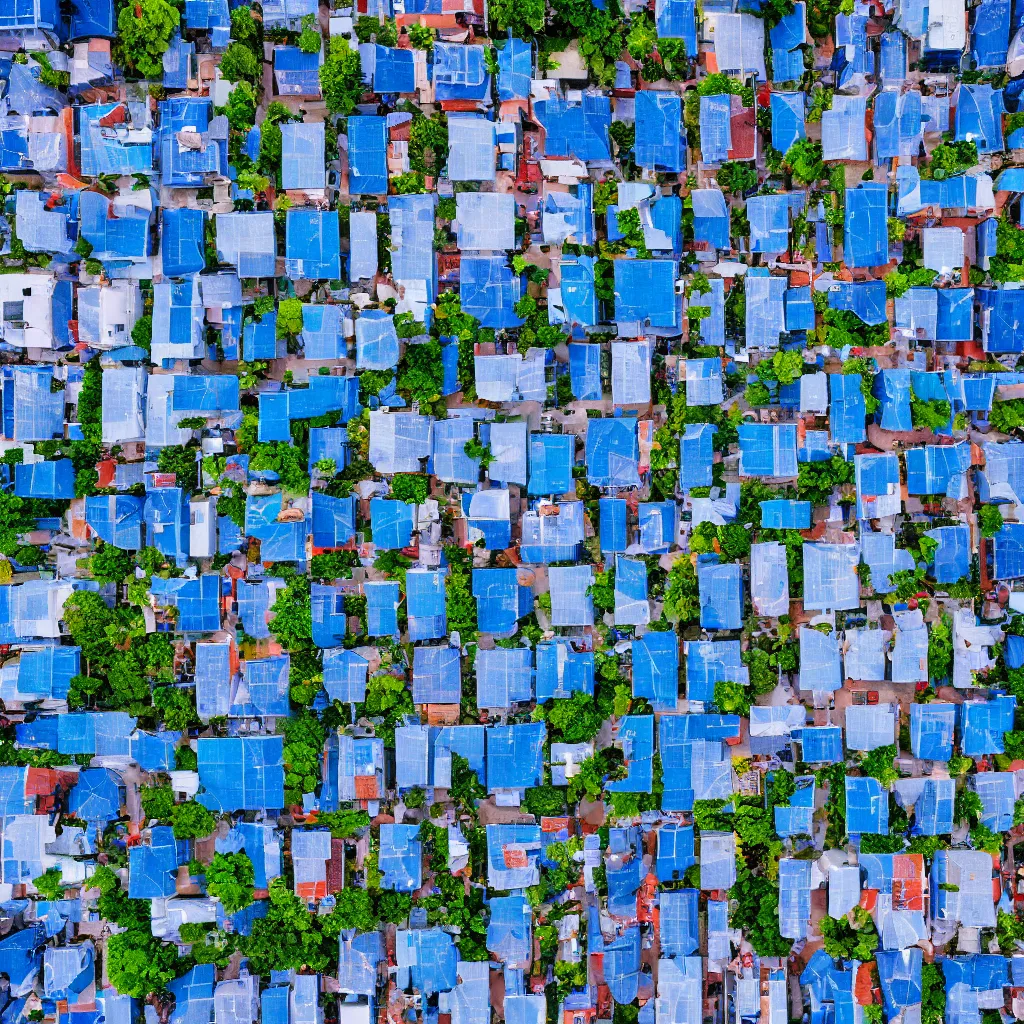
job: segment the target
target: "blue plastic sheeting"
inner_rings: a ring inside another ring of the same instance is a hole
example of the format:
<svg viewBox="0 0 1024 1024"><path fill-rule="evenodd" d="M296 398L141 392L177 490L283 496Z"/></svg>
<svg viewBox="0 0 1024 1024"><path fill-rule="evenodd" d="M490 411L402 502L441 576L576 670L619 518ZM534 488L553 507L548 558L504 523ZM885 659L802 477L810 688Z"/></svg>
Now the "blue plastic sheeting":
<svg viewBox="0 0 1024 1024"><path fill-rule="evenodd" d="M627 558L617 557L615 562L614 605L614 621L616 625L646 625L650 620L647 586L647 567L645 562Z"/></svg>
<svg viewBox="0 0 1024 1024"><path fill-rule="evenodd" d="M652 715L631 716L627 715L620 719L616 735L621 744L627 769L627 775L624 779L606 782L606 787L612 792L651 793L653 788L654 720Z"/></svg>
<svg viewBox="0 0 1024 1024"><path fill-rule="evenodd" d="M889 260L887 217L887 187L884 183L864 182L855 188L846 190L844 238L846 242L844 251L848 265L852 267L871 267L887 264Z"/></svg>
<svg viewBox="0 0 1024 1024"><path fill-rule="evenodd" d="M583 255L562 258L559 263L561 302L565 323L592 326L598 322L598 316L594 277L594 257ZM573 395L582 400L591 397L600 397L600 382L599 375L597 381L598 395L578 394L576 390L577 381L574 375L573 380ZM571 348L580 348L585 346L574 345L570 347L570 367L572 371Z"/></svg>
<svg viewBox="0 0 1024 1024"><path fill-rule="evenodd" d="M749 670L742 664L739 640L723 641L691 641L686 644L686 668L687 698L692 701L712 702L714 696L714 687L717 682L735 682L747 686L749 679Z"/></svg>
<svg viewBox="0 0 1024 1024"><path fill-rule="evenodd" d="M811 862L804 860L796 860L790 857L784 857L779 860L779 929L782 937L805 940L811 913Z"/></svg>
<svg viewBox="0 0 1024 1024"><path fill-rule="evenodd" d="M222 415L226 412L239 410L239 381L236 375L209 375L195 376L175 375L171 406L173 412L198 413L217 413ZM107 371L103 374L106 380Z"/></svg>
<svg viewBox="0 0 1024 1024"><path fill-rule="evenodd" d="M155 826L150 831L150 843L134 846L129 851L129 897L135 899L163 898L175 895L177 871L179 862L176 842L171 828L167 826Z"/></svg>
<svg viewBox="0 0 1024 1024"><path fill-rule="evenodd" d="M652 554L667 551L676 541L678 513L678 507L674 501L640 503L638 510L638 546L642 554Z"/></svg>
<svg viewBox="0 0 1024 1024"><path fill-rule="evenodd" d="M802 3L794 5L793 10L770 28L769 40L772 51L772 79L776 82L785 82L799 80L804 72L802 46L806 39L805 18L805 8ZM802 105L800 109L802 115Z"/></svg>
<svg viewBox="0 0 1024 1024"><path fill-rule="evenodd" d="M515 247L515 201L511 193L458 192L457 197L457 213L456 224L458 245L461 250L507 250Z"/></svg>
<svg viewBox="0 0 1024 1024"><path fill-rule="evenodd" d="M319 51L307 54L296 46L276 45L273 51L274 78L279 95L320 97L319 71L321 55Z"/></svg>
<svg viewBox="0 0 1024 1024"><path fill-rule="evenodd" d="M441 480L448 482L458 482L466 484L475 484L479 478L480 460L465 454L465 445L475 437L475 428L472 420L466 417L437 421L433 426L433 451L431 463L432 472Z"/></svg>
<svg viewBox="0 0 1024 1024"><path fill-rule="evenodd" d="M545 129L545 152L548 157L573 157L585 162L611 160L609 133L611 118L610 97L584 93L578 101L570 101L559 96L534 102L533 109L535 117Z"/></svg>
<svg viewBox="0 0 1024 1024"><path fill-rule="evenodd" d="M533 680L532 653L529 648L478 650L476 665L477 685L477 705L484 708L508 709L513 703L530 701L533 696Z"/></svg>
<svg viewBox="0 0 1024 1024"><path fill-rule="evenodd" d="M923 136L922 124L927 119L922 116L922 98L918 90L902 93L894 89L887 89L876 95L874 123L875 131L875 157L879 160L910 156L918 152Z"/></svg>
<svg viewBox="0 0 1024 1024"><path fill-rule="evenodd" d="M272 312L263 316L257 321L245 323L243 327L243 357L244 361L267 360L274 360L277 356L276 319L276 313Z"/></svg>
<svg viewBox="0 0 1024 1024"><path fill-rule="evenodd" d="M242 718L271 716L288 717L288 699L290 655L284 654L265 658L245 661L240 679L236 682L229 716Z"/></svg>
<svg viewBox="0 0 1024 1024"><path fill-rule="evenodd" d="M822 142L823 156L825 160L864 161L868 159L865 131L866 98L861 96L849 96L837 94L834 98L832 108L822 114Z"/></svg>
<svg viewBox="0 0 1024 1024"><path fill-rule="evenodd" d="M384 889L402 892L410 892L419 888L422 883L422 845L419 838L419 826L407 824L382 824L380 828L379 868L383 876L381 883Z"/></svg>
<svg viewBox="0 0 1024 1024"><path fill-rule="evenodd" d="M795 791L791 797L789 806L776 806L774 810L776 830L782 838L791 838L804 835L811 835L813 831L813 821L815 790L815 780L813 775L809 776L798 776L795 781ZM761 709L765 710L783 710L781 709Z"/></svg>
<svg viewBox="0 0 1024 1024"><path fill-rule="evenodd" d="M281 808L284 802L283 736L262 736L230 738L200 738L197 744L198 766L201 790L197 798L205 806L219 814L242 810L261 810Z"/></svg>
<svg viewBox="0 0 1024 1024"><path fill-rule="evenodd" d="M153 161L153 149L151 136L144 142L145 133L105 133L99 123L120 107L128 115L128 104L108 103L77 107L78 127L78 138L81 148L80 170L83 175L91 177L107 173L122 175L137 173L152 173Z"/></svg>
<svg viewBox="0 0 1024 1024"><path fill-rule="evenodd" d="M528 493L532 495L561 495L573 489L572 470L575 460L575 436L571 434L535 434L530 434L530 472Z"/></svg>
<svg viewBox="0 0 1024 1024"><path fill-rule="evenodd" d="M857 573L858 553L855 545L840 545L804 543L803 548L804 570L804 607L808 610L850 610L860 607L860 581Z"/></svg>
<svg viewBox="0 0 1024 1024"><path fill-rule="evenodd" d="M414 650L412 691L414 703L421 704L459 704L461 690L459 652L457 648L445 647L418 647Z"/></svg>
<svg viewBox="0 0 1024 1024"><path fill-rule="evenodd" d="M313 360L331 360L345 358L346 348L342 328L341 307L306 304L303 308L303 328L300 336L302 341L305 358ZM313 428L314 431L328 428Z"/></svg>
<svg viewBox="0 0 1024 1024"><path fill-rule="evenodd" d="M0 699L24 703L44 699L65 700L68 696L71 678L80 672L80 648L48 646L35 650L24 650L17 662L8 663L0 679Z"/></svg>
<svg viewBox="0 0 1024 1024"><path fill-rule="evenodd" d="M601 346L587 343L570 343L568 347L570 380L573 395L576 400L582 401L600 399L602 394L600 370Z"/></svg>
<svg viewBox="0 0 1024 1024"><path fill-rule="evenodd" d="M24 767L0 766L0 812L5 817L12 817L18 815L34 815L36 807L36 796L27 792L28 769Z"/></svg>
<svg viewBox="0 0 1024 1024"><path fill-rule="evenodd" d="M846 722L846 743L849 750L869 751L894 744L896 740L896 726L895 713L890 705L854 705L847 709Z"/></svg>
<svg viewBox="0 0 1024 1024"><path fill-rule="evenodd" d="M354 652L339 648L324 650L323 661L323 685L330 699L348 703L358 703L365 699L368 671L369 666L367 661Z"/></svg>
<svg viewBox="0 0 1024 1024"><path fill-rule="evenodd" d="M533 67L533 53L531 44L520 39L510 37L505 45L498 49L498 85L499 99L503 102L518 99L524 99L529 96Z"/></svg>
<svg viewBox="0 0 1024 1024"><path fill-rule="evenodd" d="M600 548L603 554L625 552L627 545L627 508L625 499L609 498L600 498L599 506Z"/></svg>
<svg viewBox="0 0 1024 1024"><path fill-rule="evenodd" d="M860 283L835 282L828 292L829 308L852 312L867 325L877 325L886 322L886 294L884 281L872 281Z"/></svg>
<svg viewBox="0 0 1024 1024"><path fill-rule="evenodd" d="M540 878L539 857L541 846L541 830L539 825L527 824L487 824L486 829L488 865L487 880L490 887L500 890L508 890L527 887L538 883ZM525 860L525 864L514 866L521 860Z"/></svg>
<svg viewBox="0 0 1024 1024"><path fill-rule="evenodd" d="M135 727L136 720L122 712L80 712L57 715L57 730L56 749L63 754L90 754L94 756L130 756L130 736Z"/></svg>
<svg viewBox="0 0 1024 1024"><path fill-rule="evenodd" d="M971 777L973 788L982 801L982 813L980 819L981 824L996 833L1008 831L1013 825L1015 795L1014 774L1010 772L986 772L977 774Z"/></svg>
<svg viewBox="0 0 1024 1024"><path fill-rule="evenodd" d="M897 781L895 789L898 801L909 810L912 805L914 816L913 834L930 835L948 835L954 827L954 810L956 787L955 779L902 779Z"/></svg>
<svg viewBox="0 0 1024 1024"><path fill-rule="evenodd" d="M745 279L746 302L745 321L748 348L773 349L778 346L782 334L786 331L785 298L787 290L786 278L755 273L759 268L752 268Z"/></svg>
<svg viewBox="0 0 1024 1024"><path fill-rule="evenodd" d="M741 476L795 477L797 473L796 426L789 424L766 424L744 423L739 426L740 463L739 472Z"/></svg>
<svg viewBox="0 0 1024 1024"><path fill-rule="evenodd" d="M432 71L436 97L439 102L447 100L480 100L490 96L490 76L485 72L484 46L442 43L434 46Z"/></svg>
<svg viewBox="0 0 1024 1024"><path fill-rule="evenodd" d="M114 37L116 33L113 0L75 0L71 19L69 40L86 39L94 37Z"/></svg>
<svg viewBox="0 0 1024 1024"><path fill-rule="evenodd" d="M64 391L53 391L52 384L54 376L52 367L23 366L13 369L13 388L8 382L10 378L4 380L5 435L19 441L49 440L63 435L64 411ZM125 374L133 384L137 378L133 370ZM104 381L119 371L109 370L103 374ZM123 396L111 397L114 403ZM9 420L13 418L13 435ZM104 403L108 397L104 387Z"/></svg>
<svg viewBox="0 0 1024 1024"><path fill-rule="evenodd" d="M409 570L406 576L407 607L410 638L413 642L428 640L446 636L445 591L444 581L446 573L444 569L436 570L416 568Z"/></svg>
<svg viewBox="0 0 1024 1024"><path fill-rule="evenodd" d="M728 159L728 152L732 148L731 127L731 98L728 94L700 96L699 124L701 153L705 162L711 164L720 163Z"/></svg>
<svg viewBox="0 0 1024 1024"><path fill-rule="evenodd" d="M1024 332L1019 331L1018 325L1024 318L1024 289L993 289L977 288L976 293L980 309L979 314L985 351L996 353L1011 353L1024 351Z"/></svg>
<svg viewBox="0 0 1024 1024"><path fill-rule="evenodd" d="M594 689L594 653L576 651L568 641L556 639L539 643L536 650L537 659L536 678L536 699L540 703L552 698L564 699L576 691L592 694Z"/></svg>
<svg viewBox="0 0 1024 1024"><path fill-rule="evenodd" d="M26 464L20 463L15 465L15 495L19 497L42 499L71 499L75 498L74 485L74 468L71 459L60 459L53 461Z"/></svg>
<svg viewBox="0 0 1024 1024"><path fill-rule="evenodd" d="M834 631L830 634L826 634L810 626L805 625L800 628L799 638L800 644L800 689L824 692L833 692L842 688L843 682L838 641L838 636Z"/></svg>
<svg viewBox="0 0 1024 1024"><path fill-rule="evenodd" d="M655 18L658 37L663 38L675 38L684 40L685 52L691 54L697 53L696 25L696 0L656 0L655 9Z"/></svg>
<svg viewBox="0 0 1024 1024"><path fill-rule="evenodd" d="M941 584L953 583L970 575L971 548L969 527L965 524L943 527L927 532L927 536L939 544L933 555L933 574L937 582Z"/></svg>
<svg viewBox="0 0 1024 1024"><path fill-rule="evenodd" d="M651 90L643 90L636 93L635 102L636 133L635 156L638 166L659 171L678 172L686 165L681 148L681 100L678 94Z"/></svg>
<svg viewBox="0 0 1024 1024"><path fill-rule="evenodd" d="M857 777L845 776L846 813L846 831L852 835L875 834L888 834L888 794L873 777Z"/></svg>
<svg viewBox="0 0 1024 1024"><path fill-rule="evenodd" d="M640 931L638 927L630 927L611 942L604 944L603 972L605 980L613 999L617 1002L628 1003L635 1000L638 992L641 960L641 948Z"/></svg>
<svg viewBox="0 0 1024 1024"><path fill-rule="evenodd" d="M675 710L678 699L678 685L679 655L677 638L674 633L646 633L642 638L632 641L633 675L633 696L648 699L656 711Z"/></svg>
<svg viewBox="0 0 1024 1024"><path fill-rule="evenodd" d="M669 823L657 830L657 848L656 869L659 882L682 880L688 868L696 863L694 839L694 830L692 826L683 826Z"/></svg>
<svg viewBox="0 0 1024 1024"><path fill-rule="evenodd" d="M910 727L911 749L915 757L929 760L948 761L952 755L956 705L935 702L926 705L914 703L910 707Z"/></svg>
<svg viewBox="0 0 1024 1024"><path fill-rule="evenodd" d="M887 1017L894 1018L905 1009L921 1003L922 997L922 967L923 953L920 947L914 946L907 949L895 951L880 951L875 955Z"/></svg>
<svg viewBox="0 0 1024 1024"><path fill-rule="evenodd" d="M203 210L178 209L162 211L161 238L162 268L165 277L174 277L195 274L205 268L204 242L205 214Z"/></svg>
<svg viewBox="0 0 1024 1024"><path fill-rule="evenodd" d="M490 920L487 927L486 946L508 969L528 968L532 950L532 911L525 897L520 895L493 898L490 903Z"/></svg>
<svg viewBox="0 0 1024 1024"><path fill-rule="evenodd" d="M950 445L927 445L906 450L907 476L908 493L914 495L944 494L954 498L960 498L966 485L965 474L970 465L969 443Z"/></svg>
<svg viewBox="0 0 1024 1024"><path fill-rule="evenodd" d="M378 269L378 243L376 229L376 214L370 211L363 212L353 212L350 217L350 249L348 275L351 282L372 278ZM392 208L389 201L389 210Z"/></svg>
<svg viewBox="0 0 1024 1024"><path fill-rule="evenodd" d="M322 279L341 279L339 222L333 211L304 210L289 210L286 215L286 237L285 268L288 275L295 278Z"/></svg>
<svg viewBox="0 0 1024 1024"><path fill-rule="evenodd" d="M774 194L763 196L753 196L747 200L746 206L750 227L749 237L751 252L760 252L776 254L786 251L789 247L790 209L789 195L784 194Z"/></svg>
<svg viewBox="0 0 1024 1024"><path fill-rule="evenodd" d="M937 294L937 315L936 338L941 341L969 341L973 339L974 316L974 288L962 288L960 289L938 289Z"/></svg>
<svg viewBox="0 0 1024 1024"><path fill-rule="evenodd" d="M760 502L762 527L766 529L791 529L800 530L809 529L811 525L811 512L812 506L809 501L800 501L785 499L774 499Z"/></svg>
<svg viewBox="0 0 1024 1024"><path fill-rule="evenodd" d="M675 285L677 264L670 260L653 260L633 259L614 261L615 318L619 323L637 321L648 327L679 328L679 302L675 292Z"/></svg>
<svg viewBox="0 0 1024 1024"><path fill-rule="evenodd" d="M495 152L496 142L494 122L475 116L455 116L449 119L449 141L448 174L451 181L492 181L495 176Z"/></svg>
<svg viewBox="0 0 1024 1024"><path fill-rule="evenodd" d="M1006 522L991 540L992 546L993 574L996 579L1014 579L1024 576L1024 525Z"/></svg>
<svg viewBox="0 0 1024 1024"><path fill-rule="evenodd" d="M788 93L772 91L771 96L772 132L771 138L772 146L785 154L794 143L806 137L804 122L805 102L805 94L801 92Z"/></svg>
<svg viewBox="0 0 1024 1024"><path fill-rule="evenodd" d="M742 628L743 607L744 603L742 569L738 562L718 565L703 565L698 568L698 576L700 607L700 624L707 629L738 629Z"/></svg>
<svg viewBox="0 0 1024 1024"><path fill-rule="evenodd" d="M372 55L372 81L374 91L382 93L411 93L415 91L416 85L415 54L411 51L377 45L375 46L359 46L361 56L369 51ZM375 191L386 192L385 188Z"/></svg>
<svg viewBox="0 0 1024 1024"><path fill-rule="evenodd" d="M553 626L592 626L594 619L594 609L590 589L593 583L593 573L590 565L572 565L570 566L551 566L548 570L548 576L551 604L551 622Z"/></svg>
<svg viewBox="0 0 1024 1024"><path fill-rule="evenodd" d="M520 326L522 322L513 309L522 296L522 280L508 265L508 261L503 256L464 256L460 265L460 285L461 309L480 320L483 327L506 328ZM481 237L475 240L483 242L488 240Z"/></svg>
<svg viewBox="0 0 1024 1024"><path fill-rule="evenodd" d="M240 277L274 277L276 260L276 246L273 213L253 213L222 213L214 215L218 260L236 267Z"/></svg>
<svg viewBox="0 0 1024 1024"><path fill-rule="evenodd" d="M823 727L804 727L800 732L799 738L802 748L803 760L810 764L823 763L831 763L842 759L842 729L837 726L827 726Z"/></svg>
<svg viewBox="0 0 1024 1024"><path fill-rule="evenodd" d="M524 607L522 589L519 584L516 569L482 569L474 568L472 572L472 592L477 604L478 625L481 631L500 635L513 632ZM532 608L532 596L529 601Z"/></svg>
<svg viewBox="0 0 1024 1024"><path fill-rule="evenodd" d="M662 952L667 956L673 957L686 956L697 951L699 944L699 919L698 906L700 893L695 888L663 892L660 897L660 910L659 933ZM659 850L659 864L661 859Z"/></svg>
<svg viewBox="0 0 1024 1024"><path fill-rule="evenodd" d="M894 452L873 454L855 455L855 475L857 495L857 518L862 519L874 519L899 514L902 507L900 491L900 469L898 455Z"/></svg>
<svg viewBox="0 0 1024 1024"><path fill-rule="evenodd" d="M503 789L525 789L539 784L543 773L543 749L545 734L544 722L507 726L495 726L487 728L487 781L488 793Z"/></svg>
<svg viewBox="0 0 1024 1024"><path fill-rule="evenodd" d="M962 754L971 757L977 757L1004 752L1004 734L1013 729L1015 702L1014 696L1003 695L994 697L987 701L968 701L960 706L960 724Z"/></svg>
<svg viewBox="0 0 1024 1024"><path fill-rule="evenodd" d="M351 495L346 498L336 498L314 491L312 495L312 506L311 527L313 546L323 548L334 548L341 547L354 537L355 513L355 498Z"/></svg>
<svg viewBox="0 0 1024 1024"><path fill-rule="evenodd" d="M964 392L964 409L969 412L987 412L991 410L994 398L995 380L992 375L981 375L971 376L965 375L960 378Z"/></svg>
<svg viewBox="0 0 1024 1024"><path fill-rule="evenodd" d="M956 109L954 131L956 141L972 140L976 143L979 155L1002 151L1004 147L1001 116L1005 109L1002 89L994 89L988 83L970 85L961 83L957 85L953 101Z"/></svg>
<svg viewBox="0 0 1024 1024"><path fill-rule="evenodd" d="M541 516L535 511L526 512L522 518L522 538L520 548L521 557L524 563L553 562L565 561L577 563L584 538L583 507L582 502L558 502L559 514L555 516Z"/></svg>
<svg viewBox="0 0 1024 1024"><path fill-rule="evenodd" d="M373 498L371 502L371 528L373 543L379 548L392 550L407 547L411 541L415 507L406 503L389 499Z"/></svg>
<svg viewBox="0 0 1024 1024"><path fill-rule="evenodd" d="M730 249L730 226L729 215L724 193L719 189L714 189L694 189L691 193L694 216L694 239L700 249Z"/></svg>
<svg viewBox="0 0 1024 1024"><path fill-rule="evenodd" d="M895 326L906 331L912 331L917 338L924 340L935 340L938 328L938 291L930 287L924 288L911 288L895 300Z"/></svg>
<svg viewBox="0 0 1024 1024"><path fill-rule="evenodd" d="M436 266L433 244L435 193L388 197L388 210L391 223L391 236L395 247L392 253L392 269L395 280L425 280L434 285Z"/></svg>
<svg viewBox="0 0 1024 1024"><path fill-rule="evenodd" d="M87 768L80 772L76 783L69 796L69 810L72 815L86 822L102 823L101 828L105 828L107 823L120 817L120 808L125 801L125 789L117 773L107 768ZM138 749L137 742L133 742L133 757L145 771L168 771L174 768L173 748L182 734L166 732L158 735L171 739L170 744L164 744L164 757L147 757L147 751ZM157 736L138 734L152 740L158 740ZM140 755L145 758L145 764L139 759Z"/></svg>
<svg viewBox="0 0 1024 1024"><path fill-rule="evenodd" d="M204 642L196 644L196 667L195 671L197 712L201 721L206 722L215 717L227 717L230 701L230 690L231 668L230 648L228 643L213 643Z"/></svg>
<svg viewBox="0 0 1024 1024"><path fill-rule="evenodd" d="M364 194L382 194L387 192L388 178L386 153L387 141L386 117L373 116L350 116L348 120L349 190L353 195Z"/></svg>
<svg viewBox="0 0 1024 1024"><path fill-rule="evenodd" d="M596 487L622 487L639 486L639 446L637 434L637 421L629 416L589 420L586 438L586 460L589 482Z"/></svg>
<svg viewBox="0 0 1024 1024"><path fill-rule="evenodd" d="M324 188L326 183L325 152L325 128L323 122L303 122L287 121L280 125L282 141L281 180L283 189L312 190ZM339 226L336 215L333 219L335 230ZM326 277L332 275L317 275Z"/></svg>
<svg viewBox="0 0 1024 1024"><path fill-rule="evenodd" d="M713 438L718 429L712 424L686 424L684 435L680 438L679 481L678 486L683 492L693 488L711 486L713 482L713 463L714 445Z"/></svg>

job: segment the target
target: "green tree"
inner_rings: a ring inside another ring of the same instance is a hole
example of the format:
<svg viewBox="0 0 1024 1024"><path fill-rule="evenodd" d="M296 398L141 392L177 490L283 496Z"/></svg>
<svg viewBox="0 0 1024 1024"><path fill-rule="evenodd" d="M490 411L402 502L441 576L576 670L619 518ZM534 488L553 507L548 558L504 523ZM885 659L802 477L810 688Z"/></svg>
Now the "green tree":
<svg viewBox="0 0 1024 1024"><path fill-rule="evenodd" d="M250 858L243 852L225 854L215 853L211 862L206 868L205 873L208 894L219 899L223 906L226 914L233 914L247 906L253 902L254 869Z"/></svg>
<svg viewBox="0 0 1024 1024"><path fill-rule="evenodd" d="M311 54L320 52L322 42L322 36L317 23L317 17L314 13L303 17L301 24L301 31L298 41L298 47L302 52Z"/></svg>
<svg viewBox="0 0 1024 1024"><path fill-rule="evenodd" d="M714 702L721 712L728 714L736 714L744 718L749 717L751 702L751 695L747 688L741 684L733 682L720 681L715 683L714 690Z"/></svg>
<svg viewBox="0 0 1024 1024"><path fill-rule="evenodd" d="M332 37L326 59L320 68L320 81L324 100L331 113L352 114L364 91L361 65L358 51L349 47L346 41L340 37Z"/></svg>
<svg viewBox="0 0 1024 1024"><path fill-rule="evenodd" d="M794 180L799 184L806 185L813 184L825 176L825 168L823 160L823 151L820 143L807 139L800 139L792 144L785 154L785 162L792 172Z"/></svg>
<svg viewBox="0 0 1024 1024"><path fill-rule="evenodd" d="M825 951L835 960L846 960L855 959L865 962L872 960L874 952L879 946L878 934L870 914L858 906L851 912L852 922L849 917L835 919L826 915L820 920L819 927L823 940Z"/></svg>
<svg viewBox="0 0 1024 1024"><path fill-rule="evenodd" d="M99 583L121 583L134 571L136 564L135 555L131 552L120 549L113 545L98 541L96 550L89 560L91 574Z"/></svg>
<svg viewBox="0 0 1024 1024"><path fill-rule="evenodd" d="M187 965L186 959L179 960L175 945L162 943L143 929L133 929L108 937L106 945L106 965L107 975L111 983L119 993L141 999L154 992L162 992L168 983L177 977L180 969ZM141 903L149 901L132 901Z"/></svg>
<svg viewBox="0 0 1024 1024"><path fill-rule="evenodd" d="M49 869L41 875L33 879L33 884L43 898L49 901L57 901L63 899L65 887L62 882L62 870L58 867Z"/></svg>
<svg viewBox="0 0 1024 1024"><path fill-rule="evenodd" d="M489 6L489 15L500 29L507 31L510 36L524 38L543 31L545 24L545 0L497 0Z"/></svg>
<svg viewBox="0 0 1024 1024"><path fill-rule="evenodd" d="M209 810L194 800L189 800L175 807L173 818L173 830L176 839L188 839L203 838L211 834L216 826L216 819Z"/></svg>
<svg viewBox="0 0 1024 1024"><path fill-rule="evenodd" d="M175 810L175 801L173 792L168 784L160 786L146 786L141 788L140 793L144 816L148 820L155 820L166 823L172 820Z"/></svg>
<svg viewBox="0 0 1024 1024"><path fill-rule="evenodd" d="M173 35L179 24L180 16L177 8L164 0L136 0L123 6L118 17L118 35L127 63L144 78L160 78L163 73L162 56L169 47Z"/></svg>
<svg viewBox="0 0 1024 1024"><path fill-rule="evenodd" d="M949 401L940 399L925 400L918 398L912 387L910 392L912 422L915 429L925 428L934 431L944 429L949 425L951 413L951 405Z"/></svg>
<svg viewBox="0 0 1024 1024"><path fill-rule="evenodd" d="M983 537L990 538L995 536L1001 530L1004 521L1001 513L997 505L983 505L978 513L978 520L981 531Z"/></svg>
<svg viewBox="0 0 1024 1024"><path fill-rule="evenodd" d="M249 81L239 79L230 93L224 110L231 128L238 132L246 132L255 125L257 105L255 91ZM238 10L247 10L245 7Z"/></svg>
<svg viewBox="0 0 1024 1024"><path fill-rule="evenodd" d="M569 698L553 700L551 709L547 713L547 721L560 735L563 743L582 743L587 742L595 737L603 724L604 718L598 710L592 696L581 691L574 691Z"/></svg>
<svg viewBox="0 0 1024 1024"><path fill-rule="evenodd" d="M231 42L222 57L219 67L222 76L230 82L235 83L245 81L255 86L259 83L263 71L262 62L251 48L239 42Z"/></svg>
<svg viewBox="0 0 1024 1024"><path fill-rule="evenodd" d="M899 752L896 743L876 748L862 756L860 766L865 775L873 777L879 781L883 788L887 789L899 778L899 774L894 765L894 761Z"/></svg>
<svg viewBox="0 0 1024 1024"><path fill-rule="evenodd" d="M429 492L429 479L426 475L420 474L401 473L395 475L392 479L391 491L394 498L409 504L423 504L427 499Z"/></svg>

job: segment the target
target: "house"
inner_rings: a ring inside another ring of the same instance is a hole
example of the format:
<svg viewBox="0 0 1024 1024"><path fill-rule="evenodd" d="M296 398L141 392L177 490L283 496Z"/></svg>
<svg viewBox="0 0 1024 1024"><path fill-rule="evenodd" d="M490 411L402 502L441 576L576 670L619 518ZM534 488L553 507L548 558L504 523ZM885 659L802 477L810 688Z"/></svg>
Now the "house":
<svg viewBox="0 0 1024 1024"><path fill-rule="evenodd" d="M283 736L273 736L247 736L232 738L202 738L197 741L198 771L202 789L197 800L218 813L233 810L260 810L284 806Z"/></svg>
<svg viewBox="0 0 1024 1024"><path fill-rule="evenodd" d="M338 217L331 211L324 211L304 209L290 209L286 215L285 270L288 275L296 278L323 279L341 279L340 243ZM305 163L305 158L297 157L298 163Z"/></svg>

